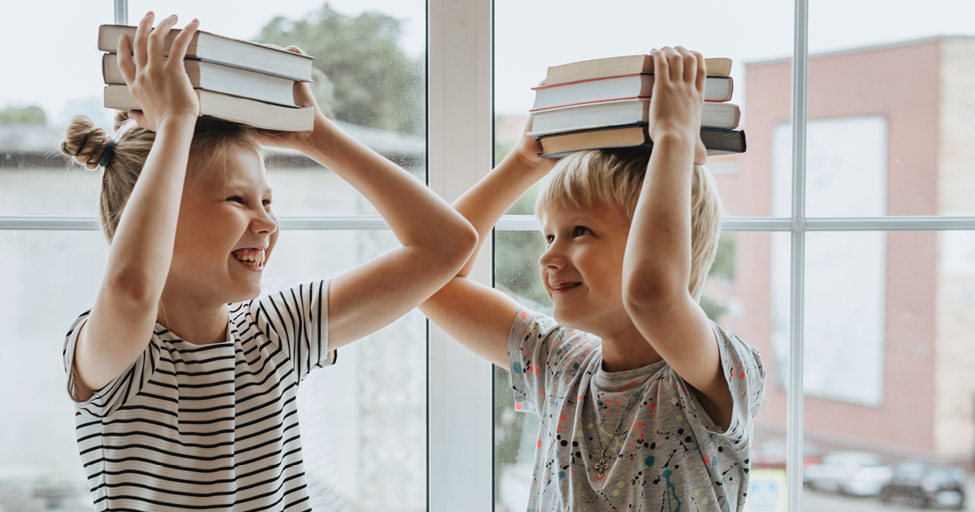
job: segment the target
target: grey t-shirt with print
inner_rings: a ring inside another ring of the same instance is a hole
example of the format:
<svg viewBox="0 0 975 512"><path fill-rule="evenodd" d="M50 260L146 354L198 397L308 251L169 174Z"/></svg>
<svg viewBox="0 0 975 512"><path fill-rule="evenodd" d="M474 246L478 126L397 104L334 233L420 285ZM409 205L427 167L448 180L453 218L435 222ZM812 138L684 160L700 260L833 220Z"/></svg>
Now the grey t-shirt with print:
<svg viewBox="0 0 975 512"><path fill-rule="evenodd" d="M508 355L517 410L539 414L540 424L528 512L580 511L675 512L711 511L734 512L742 509L747 495L752 420L762 406L765 374L759 353L735 335L712 322L719 348L721 361L734 402L733 417L727 431L712 423L689 386L663 361L625 372L607 372L602 369L601 340L592 334L561 327L549 316L522 309L515 318L509 334ZM597 463L605 459L602 477Z"/></svg>

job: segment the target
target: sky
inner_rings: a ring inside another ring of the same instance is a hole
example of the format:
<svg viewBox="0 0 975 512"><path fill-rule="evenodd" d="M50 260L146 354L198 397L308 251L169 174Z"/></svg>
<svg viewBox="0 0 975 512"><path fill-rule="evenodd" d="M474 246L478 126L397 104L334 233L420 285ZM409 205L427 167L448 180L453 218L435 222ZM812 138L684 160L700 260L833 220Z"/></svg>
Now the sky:
<svg viewBox="0 0 975 512"><path fill-rule="evenodd" d="M793 3L786 0L681 0L495 0L495 109L498 114L522 115L532 106L532 87L544 78L546 67L584 59L649 52L652 47L681 44L711 57L732 57L736 91L732 101L744 105L744 62L791 56L793 44ZM40 104L55 123L63 122L79 111L98 111L101 91L100 54L95 46L98 24L114 22L112 0L34 0L30 2L4 2L0 16L25 22L6 25L0 36L0 69L21 77L0 81L0 106ZM940 35L975 35L975 3L971 0L931 0L921 3L905 0L818 0L810 2L809 46L812 53ZM175 12L181 16L180 26L195 16L201 19L201 29L243 39L253 38L265 23L278 14L294 20L318 9L325 0L236 0L232 2L188 0L160 2L129 0L130 23L135 23L149 8L162 16ZM329 0L334 10L353 16L365 11L380 11L403 21L402 48L411 56L423 56L426 36L426 3L418 0ZM44 31L37 30L38 19L48 23Z"/></svg>

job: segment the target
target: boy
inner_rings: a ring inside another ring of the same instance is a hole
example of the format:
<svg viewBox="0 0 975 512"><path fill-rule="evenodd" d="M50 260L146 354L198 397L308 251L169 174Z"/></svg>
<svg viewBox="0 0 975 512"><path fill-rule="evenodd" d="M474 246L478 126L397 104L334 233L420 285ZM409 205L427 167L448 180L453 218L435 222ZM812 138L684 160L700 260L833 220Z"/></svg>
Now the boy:
<svg viewBox="0 0 975 512"><path fill-rule="evenodd" d="M524 309L502 293L466 280L477 253L451 282L420 307L425 314L471 350L510 371L518 410L539 413L541 423L528 511L739 511L746 500L752 419L763 403L764 372L759 354L733 334L710 321L697 303L715 253L720 227L720 203L709 175L700 166L707 156L698 134L706 73L702 56L679 47L652 51L655 73L649 128L654 147L651 157L624 152L575 153L559 162L539 196L536 208L548 246L540 259L542 283L554 303L554 319ZM516 149L497 168L456 202L454 207L474 225L483 240L495 222L523 192L552 168L554 162L536 157L540 144L524 136Z"/></svg>

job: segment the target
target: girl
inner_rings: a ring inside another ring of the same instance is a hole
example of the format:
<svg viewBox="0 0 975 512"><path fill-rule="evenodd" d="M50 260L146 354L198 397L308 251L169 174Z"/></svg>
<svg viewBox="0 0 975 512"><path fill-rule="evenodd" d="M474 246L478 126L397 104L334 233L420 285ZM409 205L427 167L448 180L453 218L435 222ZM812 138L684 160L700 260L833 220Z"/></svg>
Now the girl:
<svg viewBox="0 0 975 512"><path fill-rule="evenodd" d="M133 40L119 39L119 69L143 111L120 117L113 141L83 117L73 120L61 149L90 168L104 167L100 210L103 228L111 244L108 268L93 308L79 317L67 335L64 355L69 394L77 405L77 439L97 510L309 510L296 412L296 387L311 369L335 362L335 349L383 328L433 294L459 270L476 246L477 234L461 216L409 174L345 135L318 110L307 83L295 84L295 104L315 107L314 129L310 132L270 133L199 117L199 103L182 64L186 49L199 24L195 19L176 36L168 59L163 55L165 37L177 21L172 15L153 29L151 11L141 20ZM272 253L278 234L259 144L298 149L347 180L374 204L404 246L328 282L313 282L259 300L261 274Z"/></svg>

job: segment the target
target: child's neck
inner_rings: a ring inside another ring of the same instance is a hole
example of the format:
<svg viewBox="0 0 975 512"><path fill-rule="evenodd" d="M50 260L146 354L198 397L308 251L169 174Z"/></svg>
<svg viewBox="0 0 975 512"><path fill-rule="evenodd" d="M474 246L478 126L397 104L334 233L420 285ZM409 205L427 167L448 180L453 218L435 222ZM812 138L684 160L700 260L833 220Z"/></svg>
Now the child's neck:
<svg viewBox="0 0 975 512"><path fill-rule="evenodd" d="M183 297L176 299L167 296L164 290L159 310L158 322L184 341L199 345L206 345L226 341L229 315L227 304L205 305Z"/></svg>
<svg viewBox="0 0 975 512"><path fill-rule="evenodd" d="M662 358L631 322L630 324L615 332L600 335L602 348L602 366L604 371L615 372L637 369L661 361Z"/></svg>

